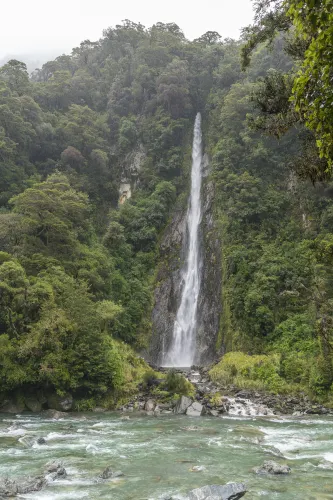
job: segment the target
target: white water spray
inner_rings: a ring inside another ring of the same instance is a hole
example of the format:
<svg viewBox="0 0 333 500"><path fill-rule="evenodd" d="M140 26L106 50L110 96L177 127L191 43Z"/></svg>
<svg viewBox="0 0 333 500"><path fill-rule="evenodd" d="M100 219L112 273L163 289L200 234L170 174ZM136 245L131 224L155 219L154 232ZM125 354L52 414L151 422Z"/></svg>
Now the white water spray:
<svg viewBox="0 0 333 500"><path fill-rule="evenodd" d="M183 274L183 288L181 300L174 325L172 340L168 352L164 353L163 366L187 367L192 365L194 361L196 338L196 327L197 323L196 319L198 298L200 289L200 264L198 231L201 218L201 200L202 158L201 116L199 112L195 118L192 157L191 184L191 192L187 217L188 241L186 264Z"/></svg>

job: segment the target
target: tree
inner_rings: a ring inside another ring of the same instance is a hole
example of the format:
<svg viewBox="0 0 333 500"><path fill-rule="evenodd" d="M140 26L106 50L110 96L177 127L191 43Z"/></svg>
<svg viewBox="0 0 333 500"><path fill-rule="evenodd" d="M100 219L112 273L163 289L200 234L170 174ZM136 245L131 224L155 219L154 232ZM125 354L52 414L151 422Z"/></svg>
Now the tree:
<svg viewBox="0 0 333 500"><path fill-rule="evenodd" d="M242 50L243 68L248 67L251 55L259 43L267 42L271 45L278 32L290 32L286 45L286 51L301 63L297 73L292 76L293 84L290 91L290 103L287 118L283 116L283 133L294 124L297 112L299 121L303 122L314 134L320 157L328 162L316 162L320 168L310 169L312 180L319 180L331 173L333 160L332 123L331 107L333 103L331 89L333 53L330 48L332 44L332 17L333 5L332 0L321 0L317 2L291 0L287 2L280 0L266 0L257 3L256 10L255 24L244 29L243 36L246 42ZM280 99L277 92L276 100ZM292 115L293 119L288 121Z"/></svg>
<svg viewBox="0 0 333 500"><path fill-rule="evenodd" d="M205 33L200 37L194 40L194 42L195 42L206 45L216 44L216 43L220 42L221 38L221 36L218 32L214 31L208 31Z"/></svg>
<svg viewBox="0 0 333 500"><path fill-rule="evenodd" d="M29 94L31 91L31 86L29 81L29 77L26 64L17 60L13 59L7 63L0 68L0 79L4 80L8 85L12 92L14 92L21 96L25 94Z"/></svg>
<svg viewBox="0 0 333 500"><path fill-rule="evenodd" d="M84 155L89 154L94 149L105 149L106 145L106 140L109 130L106 121L106 116L98 113L87 106L80 106L73 103L69 108L67 113L62 116L59 123L58 134L62 142L68 146L71 146L79 150Z"/></svg>
<svg viewBox="0 0 333 500"><path fill-rule="evenodd" d="M308 128L315 133L320 156L328 161L328 167L331 171L333 164L333 114L332 110L333 102L332 87L333 41L333 0L321 0L317 2L309 1L300 1L291 0L289 4L288 14L296 28L297 35L308 43L308 47L305 52L301 67L295 79L293 90L293 98L296 105L296 110L300 112Z"/></svg>
<svg viewBox="0 0 333 500"><path fill-rule="evenodd" d="M20 214L23 230L20 253L29 254L34 251L65 259L69 259L75 253L78 244L77 237L80 232L86 225L86 217L88 213L88 199L85 194L76 192L69 184L67 178L60 174L53 174L44 182L36 184L10 200L14 213Z"/></svg>

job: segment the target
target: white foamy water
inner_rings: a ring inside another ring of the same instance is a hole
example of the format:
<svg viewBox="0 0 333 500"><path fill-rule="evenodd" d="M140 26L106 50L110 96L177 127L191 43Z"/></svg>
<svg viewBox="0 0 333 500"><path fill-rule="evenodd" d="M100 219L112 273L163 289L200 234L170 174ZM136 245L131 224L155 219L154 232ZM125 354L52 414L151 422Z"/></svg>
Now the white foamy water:
<svg viewBox="0 0 333 500"><path fill-rule="evenodd" d="M200 266L199 243L199 228L201 217L201 192L202 170L202 149L201 116L199 112L195 119L192 155L191 186L191 192L187 217L188 242L187 251L186 265L183 276L183 288L181 300L177 313L174 325L172 341L168 351L164 353L163 366L185 367L190 366L194 363L196 336L196 327L197 323L196 319L198 298L200 289Z"/></svg>
<svg viewBox="0 0 333 500"><path fill-rule="evenodd" d="M329 451L329 453L325 453L324 456L324 458L326 461L333 462L333 452L330 453Z"/></svg>
<svg viewBox="0 0 333 500"><path fill-rule="evenodd" d="M229 409L228 411L229 415L250 416L270 416L274 415L273 411L264 405L260 405L249 400L245 399L236 401L236 398L227 398L229 405Z"/></svg>

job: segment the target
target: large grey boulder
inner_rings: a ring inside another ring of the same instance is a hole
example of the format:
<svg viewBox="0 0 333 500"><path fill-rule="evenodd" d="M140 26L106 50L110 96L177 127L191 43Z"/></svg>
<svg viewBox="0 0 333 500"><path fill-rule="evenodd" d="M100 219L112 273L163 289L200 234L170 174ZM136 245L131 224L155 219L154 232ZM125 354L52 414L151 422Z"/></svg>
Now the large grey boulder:
<svg viewBox="0 0 333 500"><path fill-rule="evenodd" d="M50 409L43 412L43 416L47 417L48 418L56 419L57 420L68 416L69 415L65 412L58 411L53 409Z"/></svg>
<svg viewBox="0 0 333 500"><path fill-rule="evenodd" d="M226 485L214 485L206 486L192 490L185 496L184 500L237 500L244 496L247 490L245 485L242 483L231 483Z"/></svg>
<svg viewBox="0 0 333 500"><path fill-rule="evenodd" d="M42 403L35 397L31 396L27 396L24 400L26 408L30 411L36 413L40 412L42 409Z"/></svg>
<svg viewBox="0 0 333 500"><path fill-rule="evenodd" d="M40 491L46 483L45 477L40 476L33 478L30 477L26 478L22 478L15 480L11 480L7 478L0 478L0 499L7 498L11 498L16 496L20 494L24 494L35 491Z"/></svg>
<svg viewBox="0 0 333 500"><path fill-rule="evenodd" d="M189 398L185 396L181 396L179 400L177 402L174 409L174 413L179 414L185 414L187 409L192 403L193 402L192 399Z"/></svg>
<svg viewBox="0 0 333 500"><path fill-rule="evenodd" d="M49 476L52 480L63 479L67 478L67 473L63 465L63 462L59 460L54 460L49 462L48 462L45 467L45 472L50 475Z"/></svg>
<svg viewBox="0 0 333 500"><path fill-rule="evenodd" d="M0 499L4 498L13 497L17 495L18 491L18 486L16 482L7 478L0 478Z"/></svg>
<svg viewBox="0 0 333 500"><path fill-rule="evenodd" d="M19 439L19 441L24 447L28 448L32 447L35 442L35 438L31 436L27 435L25 435Z"/></svg>
<svg viewBox="0 0 333 500"><path fill-rule="evenodd" d="M9 400L4 400L0 405L0 412L6 413L17 414L21 413L24 411L25 407L24 402L19 400L15 401Z"/></svg>
<svg viewBox="0 0 333 500"><path fill-rule="evenodd" d="M49 394L47 397L47 403L49 408L52 409L62 412L66 412L71 410L73 406L73 399L72 395L68 394L64 396L60 396L54 393L53 394Z"/></svg>
<svg viewBox="0 0 333 500"><path fill-rule="evenodd" d="M25 494L31 492L39 491L46 485L46 481L44 477L42 476L32 478L22 479L18 482L18 493L21 494Z"/></svg>
<svg viewBox="0 0 333 500"><path fill-rule="evenodd" d="M214 417L218 417L219 415L219 411L217 410L212 409L208 409L207 413L209 413L207 414Z"/></svg>
<svg viewBox="0 0 333 500"><path fill-rule="evenodd" d="M197 402L193 402L187 409L186 411L186 415L191 416L200 416L204 414L204 409L203 405Z"/></svg>
<svg viewBox="0 0 333 500"><path fill-rule="evenodd" d="M155 408L156 404L154 400L150 399L146 401L144 409L149 412L153 411Z"/></svg>
<svg viewBox="0 0 333 500"><path fill-rule="evenodd" d="M273 474L277 475L284 474L290 474L291 470L291 468L287 465L283 465L273 461L265 461L262 466L259 467L254 469L257 474Z"/></svg>

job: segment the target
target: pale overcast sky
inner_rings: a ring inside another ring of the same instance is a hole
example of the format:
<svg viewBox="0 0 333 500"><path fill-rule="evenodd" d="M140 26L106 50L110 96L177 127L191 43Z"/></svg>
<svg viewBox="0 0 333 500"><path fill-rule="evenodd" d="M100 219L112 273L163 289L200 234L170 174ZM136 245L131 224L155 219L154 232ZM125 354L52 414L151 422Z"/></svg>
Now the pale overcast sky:
<svg viewBox="0 0 333 500"><path fill-rule="evenodd" d="M251 0L172 0L163 0L159 2L155 0L58 0L54 1L40 0L1 0L0 60L8 55L19 54L40 55L44 53L58 55L64 52L68 53L83 40L88 39L92 41L98 40L102 35L102 30L119 23L126 18L136 22L140 22L148 27L158 21L165 22L176 22L183 30L187 38L192 39L197 37L209 30L217 31L224 37L239 38L240 28L252 22L253 17Z"/></svg>

